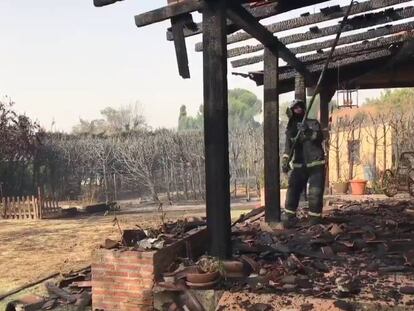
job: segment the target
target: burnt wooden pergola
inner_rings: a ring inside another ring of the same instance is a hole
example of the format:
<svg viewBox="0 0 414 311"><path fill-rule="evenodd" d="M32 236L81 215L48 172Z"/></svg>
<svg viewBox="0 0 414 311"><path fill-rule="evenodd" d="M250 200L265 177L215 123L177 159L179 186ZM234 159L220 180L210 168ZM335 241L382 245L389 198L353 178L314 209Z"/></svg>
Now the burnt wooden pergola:
<svg viewBox="0 0 414 311"><path fill-rule="evenodd" d="M196 44L196 51L203 52L204 86L204 117L207 223L210 243L209 250L211 255L226 258L231 256L231 234L228 138L227 58L241 57L231 62L234 68L263 62L263 71L234 73L253 80L259 85L264 85L264 161L265 183L265 220L270 223L280 222L279 125L279 94L294 90L297 98L306 99L306 88L315 86L333 41L329 36L339 33L339 24L319 28L318 23L343 18L348 10L348 6L329 6L329 1L309 0L167 0L167 6L135 16L136 26L141 27L167 20L171 20L171 26L167 31L167 40L174 41L179 73L184 78L190 77L185 37L202 34L202 42ZM320 91L320 116L323 129L328 129L329 112L328 105L338 86L338 67L341 72L339 83L355 88L403 87L414 85L412 56L413 50L413 21L403 21L414 16L414 7L396 8L391 7L410 2L406 0L372 0L353 4L347 21L332 60L328 67L326 77ZM264 26L260 20L293 10L317 4L327 2L327 6L314 14L307 13L292 19L280 21ZM275 33L299 28L309 26L309 31L300 31L276 38ZM256 39L259 44L234 47L226 46L250 39ZM94 0L95 6L103 6L122 0ZM194 23L192 13L197 11L202 14L202 23ZM246 56L245 55L262 51L261 55ZM279 57L287 64L279 67ZM355 34L355 30L366 30Z"/></svg>

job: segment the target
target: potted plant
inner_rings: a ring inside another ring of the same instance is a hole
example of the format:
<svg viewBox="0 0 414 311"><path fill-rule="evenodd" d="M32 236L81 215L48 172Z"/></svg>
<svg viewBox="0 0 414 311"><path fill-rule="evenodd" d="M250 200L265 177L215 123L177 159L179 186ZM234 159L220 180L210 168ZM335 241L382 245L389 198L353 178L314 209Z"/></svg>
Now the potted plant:
<svg viewBox="0 0 414 311"><path fill-rule="evenodd" d="M198 272L188 273L186 276L187 281L186 283L189 287L196 288L209 288L215 285L219 279L220 275L220 262L215 258L206 256L202 256L198 261L196 265L198 269Z"/></svg>
<svg viewBox="0 0 414 311"><path fill-rule="evenodd" d="M340 179L335 182L332 183L332 186L335 194L346 194L348 190L348 188L349 182L345 180L341 179Z"/></svg>

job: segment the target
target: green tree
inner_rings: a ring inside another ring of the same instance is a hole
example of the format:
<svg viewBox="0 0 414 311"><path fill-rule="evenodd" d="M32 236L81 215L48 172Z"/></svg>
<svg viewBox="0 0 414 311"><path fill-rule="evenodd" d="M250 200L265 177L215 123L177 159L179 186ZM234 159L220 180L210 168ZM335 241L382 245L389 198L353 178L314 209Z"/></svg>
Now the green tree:
<svg viewBox="0 0 414 311"><path fill-rule="evenodd" d="M260 123L255 120L255 117L261 113L262 109L262 102L258 99L256 95L249 91L244 89L234 89L229 91L228 95L229 115L229 126L230 130L238 128L238 129L249 128L251 127L256 128L260 126ZM188 116L186 106L182 105L180 109L178 124L178 131L189 130L203 130L203 105L201 105L195 117Z"/></svg>
<svg viewBox="0 0 414 311"><path fill-rule="evenodd" d="M387 90L383 91L378 98L371 99L367 99L365 105L370 106L374 106L380 110L389 110L389 109L401 111L406 110L412 110L414 106L414 88L402 88L404 89Z"/></svg>
<svg viewBox="0 0 414 311"><path fill-rule="evenodd" d="M255 117L262 112L262 103L255 94L249 91L244 89L236 88L237 89L230 90L228 95L229 109L229 129L242 128L247 128L251 127L256 128L260 126L260 123L255 120Z"/></svg>
<svg viewBox="0 0 414 311"><path fill-rule="evenodd" d="M186 107L187 106L183 105L180 107L180 111L178 123L178 129L179 131L192 130L202 130L203 128L203 106L201 105L197 114L196 117L188 116L187 114Z"/></svg>

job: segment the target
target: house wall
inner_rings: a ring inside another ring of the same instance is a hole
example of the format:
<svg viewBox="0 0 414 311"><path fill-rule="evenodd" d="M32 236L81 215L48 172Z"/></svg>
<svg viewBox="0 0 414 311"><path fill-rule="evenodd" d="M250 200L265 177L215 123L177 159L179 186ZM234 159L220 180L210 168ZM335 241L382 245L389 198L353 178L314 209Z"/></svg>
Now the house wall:
<svg viewBox="0 0 414 311"><path fill-rule="evenodd" d="M353 139L349 130L342 130L338 131L334 129L331 132L329 156L329 179L331 183L341 180L349 180L349 169L350 167L348 142ZM359 150L359 163L354 163L352 179L369 179L366 170L367 166L372 165L374 156L374 139L375 127L371 126L366 126L361 129L361 134L359 138L360 145ZM384 169L388 169L392 167L392 143L393 138L391 129L387 125L386 134L384 137L382 126L377 129L377 138L376 171L380 174ZM384 147L387 155L384 158ZM356 134L354 139L358 140L358 135ZM338 161L339 163L339 177L338 174Z"/></svg>

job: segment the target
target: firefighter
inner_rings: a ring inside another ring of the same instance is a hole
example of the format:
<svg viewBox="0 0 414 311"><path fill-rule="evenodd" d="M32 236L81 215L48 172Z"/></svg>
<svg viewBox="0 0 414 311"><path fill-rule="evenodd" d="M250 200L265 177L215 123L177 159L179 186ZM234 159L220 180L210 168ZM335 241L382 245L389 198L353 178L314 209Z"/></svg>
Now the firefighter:
<svg viewBox="0 0 414 311"><path fill-rule="evenodd" d="M303 125L302 123L306 110L306 104L301 100L294 100L288 107L287 112L289 119L286 131L286 136L285 151L282 158L282 172L287 173L292 169L288 181L288 187L285 204L285 217L284 222L287 227L295 225L297 221L296 212L301 194L309 182L308 200L309 206L309 210L308 217L310 226L320 223L322 217L323 197L325 182L325 157L324 150L322 146L323 139L323 135L320 124L316 119L307 119ZM294 142L299 130L301 133L296 144ZM292 159L290 159L292 151L294 147Z"/></svg>

